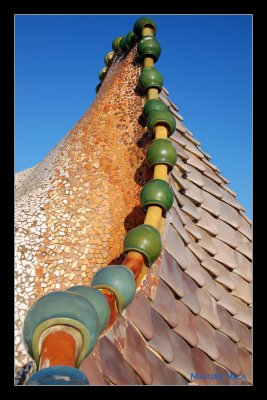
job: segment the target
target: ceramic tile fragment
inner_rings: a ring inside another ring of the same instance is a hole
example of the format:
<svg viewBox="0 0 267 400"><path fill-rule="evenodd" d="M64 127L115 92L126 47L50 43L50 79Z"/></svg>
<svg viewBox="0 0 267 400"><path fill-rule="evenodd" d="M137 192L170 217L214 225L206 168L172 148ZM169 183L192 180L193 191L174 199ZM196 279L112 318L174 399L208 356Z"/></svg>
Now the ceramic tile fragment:
<svg viewBox="0 0 267 400"><path fill-rule="evenodd" d="M216 331L216 344L218 348L219 352L219 358L215 361L219 364L220 364L239 376L242 371L241 364L240 366L239 359L238 348L237 346L229 337L218 331Z"/></svg>
<svg viewBox="0 0 267 400"><path fill-rule="evenodd" d="M147 385L151 384L153 380L152 373L148 360L147 355L146 343L142 337L137 331L131 323L129 322L126 329L125 337L124 358L142 380Z"/></svg>
<svg viewBox="0 0 267 400"><path fill-rule="evenodd" d="M168 229L168 230L165 247L168 252L177 262L182 269L186 269L188 265L188 262L184 254L184 244L182 240L174 228L170 225Z"/></svg>
<svg viewBox="0 0 267 400"><path fill-rule="evenodd" d="M213 217L210 213L206 211L201 207L200 206L199 211L201 217L199 221L197 222L197 226L198 226L210 233L211 235L215 235L215 236L219 234L219 230L218 225L217 223L218 219Z"/></svg>
<svg viewBox="0 0 267 400"><path fill-rule="evenodd" d="M201 317L200 316L196 316L196 330L198 341L197 347L203 351L211 358L214 360L218 359L219 355L219 353L218 349L216 345L215 329L205 320Z"/></svg>
<svg viewBox="0 0 267 400"><path fill-rule="evenodd" d="M148 349L147 352L149 363L150 361L151 368L153 375L153 381L152 385L187 385L188 383L186 379L181 376L183 375L181 375L172 369L169 368L155 353Z"/></svg>
<svg viewBox="0 0 267 400"><path fill-rule="evenodd" d="M152 307L169 323L171 327L175 327L177 325L178 321L176 313L175 302L175 297L174 295L167 285L160 279L158 282L155 298L152 304Z"/></svg>
<svg viewBox="0 0 267 400"><path fill-rule="evenodd" d="M200 310L199 315L205 319L213 326L218 330L221 326L221 322L217 312L216 303L215 299L204 289L206 288L202 288L197 290L199 304L200 306Z"/></svg>
<svg viewBox="0 0 267 400"><path fill-rule="evenodd" d="M105 337L104 337L98 341L101 360L101 368L104 375L115 384L122 385L141 385L141 380L135 373L125 360L124 360L122 355L110 341Z"/></svg>
<svg viewBox="0 0 267 400"><path fill-rule="evenodd" d="M170 342L170 329L167 323L157 312L152 309L151 312L154 334L152 339L147 342L148 347L150 347L157 352L169 363L174 360L174 351L171 343Z"/></svg>
<svg viewBox="0 0 267 400"><path fill-rule="evenodd" d="M132 302L127 308L125 312L125 316L139 329L146 339L151 339L153 336L153 328L151 316L151 310L149 301L141 289L136 294L134 299Z"/></svg>
<svg viewBox="0 0 267 400"><path fill-rule="evenodd" d="M191 346L196 346L198 343L198 338L196 332L196 320L195 316L185 304L181 301L176 301L175 304L178 321L177 325L173 330L186 340Z"/></svg>
<svg viewBox="0 0 267 400"><path fill-rule="evenodd" d="M177 296L182 297L184 296L183 282L182 275L182 271L180 267L176 261L169 253L165 251L163 254L160 275L164 282L173 289Z"/></svg>
<svg viewBox="0 0 267 400"><path fill-rule="evenodd" d="M171 331L170 334L170 338L174 351L174 360L168 365L182 375L187 379L190 379L190 376L192 371L194 367L192 361L191 351L191 347L189 345L183 338L173 331Z"/></svg>
<svg viewBox="0 0 267 400"><path fill-rule="evenodd" d="M183 272L183 279L184 295L182 298L183 303L188 306L193 313L197 314L201 311L200 306L198 298L198 287L196 283L188 275Z"/></svg>

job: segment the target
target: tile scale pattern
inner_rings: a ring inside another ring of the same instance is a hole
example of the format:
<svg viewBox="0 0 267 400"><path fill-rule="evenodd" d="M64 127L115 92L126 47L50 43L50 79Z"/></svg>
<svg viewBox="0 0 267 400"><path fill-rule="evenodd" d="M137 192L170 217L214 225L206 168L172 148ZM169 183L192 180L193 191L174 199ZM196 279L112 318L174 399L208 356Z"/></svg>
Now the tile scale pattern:
<svg viewBox="0 0 267 400"><path fill-rule="evenodd" d="M162 236L164 248L160 257L149 271L138 290L134 300L106 336L100 339L90 357L94 359L94 364L109 381L113 385L118 383L113 371L121 368L122 363L127 362L131 368L130 372L124 370L119 384L172 385L250 385L252 381L252 315L251 311L252 253L251 249L252 233L251 221L242 213L243 207L235 200L236 194L224 184L227 180L219 174L217 167L209 162L210 158L200 149L199 144L181 122L171 138L183 156L178 159L169 182L175 193L175 204L166 219ZM192 373L216 375L218 379L190 379ZM165 88L159 96L172 112L172 103L168 98L168 93ZM86 360L81 368L87 375L92 384L101 384L94 379L90 368L85 367ZM112 367L108 371L109 353L117 353L112 360ZM243 379L235 379L235 374Z"/></svg>
<svg viewBox="0 0 267 400"><path fill-rule="evenodd" d="M200 144L185 126L177 108L168 97L168 91L164 88L159 96L176 118L176 130L171 139L177 150L178 160L169 180L175 196L175 202L166 219L162 235L163 247L161 255L147 274L138 289L134 300L109 331L100 340L80 368L87 375L91 385L195 385L191 378L191 373L222 374L223 380L198 380L197 384L252 384L252 344L252 299L251 290L252 272L251 221L243 214L244 208L237 202L234 192L226 186L228 182L210 161L210 157L200 148ZM18 264L17 275L18 301L18 331L28 305L48 291L66 288L75 284L89 284L93 272L120 256L124 232L143 222L144 215L139 206L140 187L151 177L143 161L149 142L139 118L142 111L142 99L134 91L140 71L137 63L132 64L135 54L135 48L129 55L112 66L92 106L73 129L42 163L17 175ZM29 360L23 354L21 343L17 343L18 367ZM247 375L244 380L226 379L227 374ZM117 204L114 208L114 198L116 190L121 194L115 197ZM94 117L100 114L98 118L94 127ZM25 224L26 214L30 221Z"/></svg>

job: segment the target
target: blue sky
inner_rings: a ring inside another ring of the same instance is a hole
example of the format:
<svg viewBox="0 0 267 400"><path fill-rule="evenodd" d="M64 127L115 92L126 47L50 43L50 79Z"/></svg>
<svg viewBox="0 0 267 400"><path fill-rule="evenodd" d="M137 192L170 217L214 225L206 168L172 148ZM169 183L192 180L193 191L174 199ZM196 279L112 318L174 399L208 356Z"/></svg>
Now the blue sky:
<svg viewBox="0 0 267 400"><path fill-rule="evenodd" d="M212 162L220 169L223 176L230 180L230 187L238 193L237 199L245 206L247 215L252 219L252 15L147 15L155 20L158 26L157 38L161 45L162 52L156 66L164 76L164 86L170 91L170 97L179 108L185 124L201 143L201 148L212 156ZM113 37L125 35L131 30L139 15L16 15L15 20L15 172L31 167L40 162L77 122L95 98L95 88L98 83L98 72L104 65L103 57L110 50Z"/></svg>

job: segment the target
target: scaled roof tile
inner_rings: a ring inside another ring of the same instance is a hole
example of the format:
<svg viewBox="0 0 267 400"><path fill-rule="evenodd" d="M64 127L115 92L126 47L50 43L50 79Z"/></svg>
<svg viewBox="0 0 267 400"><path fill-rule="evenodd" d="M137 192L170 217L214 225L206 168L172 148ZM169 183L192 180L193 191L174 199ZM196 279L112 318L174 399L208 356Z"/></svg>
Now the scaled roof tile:
<svg viewBox="0 0 267 400"><path fill-rule="evenodd" d="M187 380L190 379L191 373L193 371L194 367L192 361L191 348L189 344L178 334L171 330L170 335L170 339L173 347L174 353L174 359L169 365L170 368L172 368L185 377Z"/></svg>
<svg viewBox="0 0 267 400"><path fill-rule="evenodd" d="M169 287L164 283L162 279L159 279L156 293L155 298L152 304L152 307L169 323L171 327L175 327L177 325L178 321L176 313L175 302L175 297L173 293Z"/></svg>
<svg viewBox="0 0 267 400"><path fill-rule="evenodd" d="M132 369L124 359L122 355L117 349L110 341L108 338L104 337L98 341L99 345L100 358L101 362L101 368L104 375L113 383L119 385L138 385L142 384L141 380L135 373Z"/></svg>
<svg viewBox="0 0 267 400"><path fill-rule="evenodd" d="M192 201L176 189L175 185L171 183L171 186L173 190L174 194L182 210L194 219L198 220L200 219L200 215L198 211L198 209Z"/></svg>
<svg viewBox="0 0 267 400"><path fill-rule="evenodd" d="M208 212L206 211L201 207L200 206L199 211L201 217L199 221L198 221L196 225L202 228L211 234L211 235L215 235L215 236L219 234L219 229L217 224L218 220L218 219L213 216Z"/></svg>
<svg viewBox="0 0 267 400"><path fill-rule="evenodd" d="M190 241L190 238L185 228L179 215L176 211L174 206L170 212L171 218L172 216L171 223L183 240L187 245Z"/></svg>
<svg viewBox="0 0 267 400"><path fill-rule="evenodd" d="M189 307L192 312L196 314L200 313L201 310L198 297L198 287L194 280L188 276L184 271L183 274L183 279L184 295L182 298L183 303Z"/></svg>
<svg viewBox="0 0 267 400"><path fill-rule="evenodd" d="M194 314L192 312L182 301L178 300L175 303L178 322L176 326L173 330L186 340L191 346L197 346L198 342L198 338L196 332L196 318Z"/></svg>
<svg viewBox="0 0 267 400"><path fill-rule="evenodd" d="M218 254L217 242L215 243L211 236L203 229L199 227L200 232L202 237L201 238L198 242L199 245L203 248L210 254L214 257L217 253Z"/></svg>
<svg viewBox="0 0 267 400"><path fill-rule="evenodd" d="M204 199L203 201L202 191L200 188L193 183L187 180L183 180L187 182L187 187L184 188L184 194L195 203L199 204L203 203Z"/></svg>
<svg viewBox="0 0 267 400"><path fill-rule="evenodd" d="M204 199L203 204L202 202L201 207L216 217L220 217L221 213L220 200L219 200L209 193L205 191L203 191L202 195Z"/></svg>
<svg viewBox="0 0 267 400"><path fill-rule="evenodd" d="M204 172L206 168L205 164L197 157L192 153L189 150L187 153L188 157L187 162L188 164L194 167L201 172Z"/></svg>
<svg viewBox="0 0 267 400"><path fill-rule="evenodd" d="M199 230L197 225L194 223L193 222L189 216L185 215L185 228L195 239L200 240L202 237L200 230Z"/></svg>
<svg viewBox="0 0 267 400"><path fill-rule="evenodd" d="M219 304L217 304L217 312L220 319L221 323L220 331L231 338L234 342L238 342L240 339L239 331L236 329L235 322L230 313L223 307Z"/></svg>
<svg viewBox="0 0 267 400"><path fill-rule="evenodd" d="M253 236L252 234L252 230L251 226L245 218L239 213L239 226L238 230L251 241L252 241Z"/></svg>
<svg viewBox="0 0 267 400"><path fill-rule="evenodd" d="M89 355L82 363L79 368L87 377L89 381L90 385L107 385L107 384L103 376L101 371L100 371L95 362L92 354L89 354Z"/></svg>
<svg viewBox="0 0 267 400"><path fill-rule="evenodd" d="M178 158L179 156L182 160L186 160L186 162L189 158L189 155L187 151L183 149L183 147L179 146L181 145L176 142L177 141L172 141L172 143L175 148L177 152Z"/></svg>
<svg viewBox="0 0 267 400"><path fill-rule="evenodd" d="M178 143L180 146L185 147L186 145L186 141L184 139L183 135L176 129L173 134L172 134L170 139Z"/></svg>
<svg viewBox="0 0 267 400"><path fill-rule="evenodd" d="M168 231L167 235L166 240L165 248L170 255L176 260L180 267L184 270L188 267L188 262L183 250L184 250L184 244L182 240L175 229L170 225Z"/></svg>
<svg viewBox="0 0 267 400"><path fill-rule="evenodd" d="M216 277L216 281L221 284L228 289L233 290L237 289L236 288L236 285L234 280L232 278L232 274L227 267L226 268L223 264L217 263L217 266L220 272L220 275Z"/></svg>
<svg viewBox="0 0 267 400"><path fill-rule="evenodd" d="M201 287L205 285L205 280L203 270L198 260L191 251L187 248L185 248L185 254L188 260L188 267L185 272L188 275Z"/></svg>
<svg viewBox="0 0 267 400"><path fill-rule="evenodd" d="M217 239L219 239L227 244L231 247L235 249L238 245L236 234L236 230L226 223L218 219L217 222L217 226L219 231L217 235L216 234Z"/></svg>
<svg viewBox="0 0 267 400"><path fill-rule="evenodd" d="M219 184L222 184L222 180L217 173L218 172L214 172L214 170L213 170L207 166L206 167L206 168L204 172L202 173L206 176L214 181Z"/></svg>
<svg viewBox="0 0 267 400"><path fill-rule="evenodd" d="M153 381L152 385L188 385L188 381L181 375L172 369L169 368L154 352L149 349L147 349L147 355L151 368L151 369L153 376Z"/></svg>
<svg viewBox="0 0 267 400"><path fill-rule="evenodd" d="M140 331L146 339L151 339L154 333L153 328L151 316L151 309L150 302L142 290L138 290L136 294L134 299L131 304L127 307L125 311L125 315Z"/></svg>
<svg viewBox="0 0 267 400"><path fill-rule="evenodd" d="M126 337L125 344L123 354L125 359L142 380L145 384L150 385L153 381L153 377L151 369L150 364L147 357L147 350L146 343L143 337L137 331L131 323L129 322L126 329L125 339Z"/></svg>
<svg viewBox="0 0 267 400"><path fill-rule="evenodd" d="M218 289L214 280L206 269L202 267L202 276L204 277L205 283L204 287L209 294L217 300L219 300L221 297L220 291Z"/></svg>
<svg viewBox="0 0 267 400"><path fill-rule="evenodd" d="M239 362L241 366L242 372L245 376L247 381L251 383L253 383L252 370L252 355L248 352L245 350L241 348L238 348L239 358Z"/></svg>
<svg viewBox="0 0 267 400"><path fill-rule="evenodd" d="M215 300L205 289L206 288L202 288L197 291L198 295L198 299L200 307L200 310L199 315L203 317L205 319L213 326L218 330L221 326L221 322L218 315L217 310L217 304Z"/></svg>
<svg viewBox="0 0 267 400"><path fill-rule="evenodd" d="M216 336L216 344L218 348L219 352L219 356L216 362L221 365L225 367L235 374L239 376L242 371L242 369L239 360L238 348L237 346L229 337L218 331L217 330L215 334Z"/></svg>
<svg viewBox="0 0 267 400"><path fill-rule="evenodd" d="M205 320L201 317L200 316L196 316L196 332L198 340L198 342L197 347L206 353L210 358L214 360L218 359L219 355L219 351L216 344L215 335L215 329Z"/></svg>
<svg viewBox="0 0 267 400"><path fill-rule="evenodd" d="M236 309L236 313L234 316L234 318L241 322L242 322L248 326L248 327L252 327L252 312L251 307L248 306L248 305L238 298L234 296L232 296L233 301Z"/></svg>
<svg viewBox="0 0 267 400"><path fill-rule="evenodd" d="M185 148L196 156L201 159L202 158L204 157L203 153L201 153L192 141L194 141L193 137L185 134L184 140L186 141L186 145ZM196 143L199 143L197 140Z"/></svg>
<svg viewBox="0 0 267 400"><path fill-rule="evenodd" d="M186 176L186 180L187 179L195 184L200 187L203 187L204 183L204 181L202 177L202 173L192 166L190 166L189 171Z"/></svg>
<svg viewBox="0 0 267 400"><path fill-rule="evenodd" d="M206 252L204 259L201 261L201 265L215 277L214 278L219 276L221 275L221 271L220 264L216 261Z"/></svg>
<svg viewBox="0 0 267 400"><path fill-rule="evenodd" d="M188 139L191 142L197 146L197 149L201 144L201 142L195 138L191 131L189 131L186 127L186 134L185 132L184 137ZM201 155L200 153L199 158L203 158L203 152L201 152Z"/></svg>
<svg viewBox="0 0 267 400"><path fill-rule="evenodd" d="M251 354L252 352L252 330L242 323L234 319L233 322L236 331L237 331L240 338L240 339L238 342L238 346L244 348L250 352Z"/></svg>
<svg viewBox="0 0 267 400"><path fill-rule="evenodd" d="M223 195L222 193L219 185L211 179L203 175L203 180L204 182L203 189L211 194L217 198L220 199L224 196Z"/></svg>
<svg viewBox="0 0 267 400"><path fill-rule="evenodd" d="M170 329L167 323L157 312L152 309L151 314L153 326L154 333L153 338L147 341L148 346L155 350L158 353L165 359L168 364L174 360L174 352L173 347L170 341Z"/></svg>
<svg viewBox="0 0 267 400"><path fill-rule="evenodd" d="M251 304L252 300L252 297L251 288L248 282L234 272L233 273L232 271L231 276L234 281L236 286L236 289L232 290L232 294L236 296L245 302L249 304Z"/></svg>
<svg viewBox="0 0 267 400"><path fill-rule="evenodd" d="M191 351L194 368L192 372L196 377L197 375L197 383L201 384L202 385L216 385L217 383L216 379L212 379L212 376L212 375L216 373L215 370L215 366L211 359L207 356L205 352L196 347L194 347ZM211 379L207 379L207 374L210 374L211 378Z"/></svg>
<svg viewBox="0 0 267 400"><path fill-rule="evenodd" d="M203 248L197 243L192 240L188 245L188 248L192 251L202 264L209 256L206 250ZM198 227L198 232L200 231Z"/></svg>
<svg viewBox="0 0 267 400"><path fill-rule="evenodd" d="M214 256L215 260L222 263L231 269L235 269L237 267L236 262L234 250L226 244L220 240L216 238L211 238L212 241L217 250L217 252Z"/></svg>
<svg viewBox="0 0 267 400"><path fill-rule="evenodd" d="M236 250L244 255L251 260L252 260L252 244L241 232L237 231L236 233L238 245L236 249Z"/></svg>
<svg viewBox="0 0 267 400"><path fill-rule="evenodd" d="M189 165L185 163L185 162L180 159L177 159L176 165L180 171L181 170L184 173L188 173L190 172L192 167L189 167Z"/></svg>
<svg viewBox="0 0 267 400"><path fill-rule="evenodd" d="M164 282L172 288L178 297L182 297L184 296L184 292L182 275L182 271L179 265L175 259L166 251L163 252L163 253L161 269L160 270L160 276Z"/></svg>
<svg viewBox="0 0 267 400"><path fill-rule="evenodd" d="M216 171L220 172L219 171L218 167L209 161L205 159L203 159L203 162L213 170ZM229 184L229 181L228 182Z"/></svg>
<svg viewBox="0 0 267 400"><path fill-rule="evenodd" d="M221 297L217 304L219 304L225 308L233 316L237 314L237 308L234 296L229 293L224 286L218 283L217 284L217 288L219 291L221 295Z"/></svg>
<svg viewBox="0 0 267 400"><path fill-rule="evenodd" d="M220 212L219 218L223 221L227 223L236 229L239 228L240 224L240 219L237 210L228 204L221 200L219 204Z"/></svg>
<svg viewBox="0 0 267 400"><path fill-rule="evenodd" d="M232 206L238 210L244 210L244 207L236 200L234 196L233 196L227 191L223 188L221 186L221 191L223 196L222 199L225 202Z"/></svg>

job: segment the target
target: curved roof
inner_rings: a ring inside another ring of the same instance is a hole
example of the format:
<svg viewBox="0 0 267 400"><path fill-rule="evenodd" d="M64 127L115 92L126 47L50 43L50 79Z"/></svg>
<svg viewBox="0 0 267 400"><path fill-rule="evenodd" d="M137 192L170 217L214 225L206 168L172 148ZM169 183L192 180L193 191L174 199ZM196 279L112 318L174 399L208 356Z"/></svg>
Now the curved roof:
<svg viewBox="0 0 267 400"><path fill-rule="evenodd" d="M173 207L167 215L162 233L163 249L160 256L138 287L134 300L109 331L100 338L94 349L81 366L92 385L125 385L250 384L252 380L252 297L251 293L252 271L252 232L251 223L233 191L227 186L229 182L211 162L211 157L201 149L200 143L186 127L176 105L170 100L168 91L164 88L159 95L176 119L176 129L171 139L177 151L178 159L169 179L175 198ZM17 287L24 289L34 282L27 298L19 290L17 294L18 315L17 326L19 332L25 313L25 304L30 304L46 291L69 287L75 284L89 284L93 270L121 259L119 243L127 230L139 224L144 216L138 205L139 188L151 177L142 160L149 142L142 121L138 118L142 111L141 96L135 90L140 67L133 63L136 51L135 47L126 58L115 60L92 106L76 125L43 162L18 176L17 222L18 242ZM106 218L107 239L103 239L103 229L97 212ZM20 265L25 266L23 283L19 283ZM21 256L32 249L32 260ZM22 350L20 367L27 359ZM124 152L127 161L124 166L121 159ZM22 231L28 226L28 240ZM67 225L68 237L61 225ZM24 209L30 200L31 210ZM108 243L103 253L103 242ZM21 349L17 347L17 358ZM126 186L123 177L128 180Z"/></svg>

